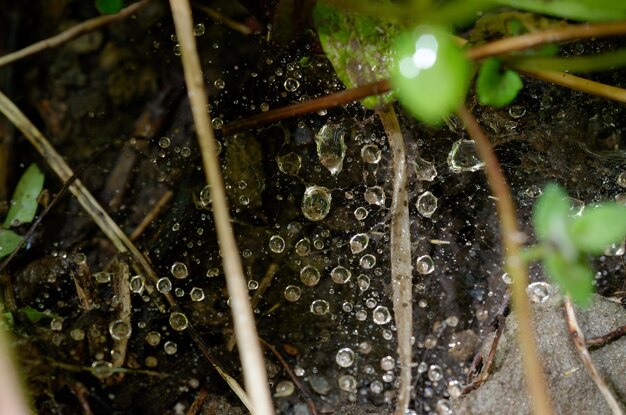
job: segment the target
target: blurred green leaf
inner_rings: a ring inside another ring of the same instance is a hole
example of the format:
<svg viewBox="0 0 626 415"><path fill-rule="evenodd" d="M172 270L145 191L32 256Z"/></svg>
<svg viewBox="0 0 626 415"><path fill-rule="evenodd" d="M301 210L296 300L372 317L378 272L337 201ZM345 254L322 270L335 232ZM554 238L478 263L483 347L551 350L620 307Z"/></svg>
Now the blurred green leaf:
<svg viewBox="0 0 626 415"><path fill-rule="evenodd" d="M22 241L22 236L10 230L0 228L0 259L12 253Z"/></svg>
<svg viewBox="0 0 626 415"><path fill-rule="evenodd" d="M389 78L390 73L394 60L392 49L393 42L399 30L396 21L389 18L368 16L347 11L341 11L319 1L313 11L313 18L321 44L337 75L347 88L352 88ZM391 93L385 95L365 98L361 103L368 108L374 108L392 102ZM386 4L389 2L383 1L379 4Z"/></svg>
<svg viewBox="0 0 626 415"><path fill-rule="evenodd" d="M519 91L522 89L523 85L520 75L516 72L510 69L506 69L502 70L502 61L498 58L489 58L484 61L480 67L476 83L478 98L481 105L489 105L498 108L508 105L515 99Z"/></svg>
<svg viewBox="0 0 626 415"><path fill-rule="evenodd" d="M98 11L102 14L115 14L119 12L123 8L124 4L123 0L95 0L95 5Z"/></svg>
<svg viewBox="0 0 626 415"><path fill-rule="evenodd" d="M555 252L544 259L543 264L548 275L552 279L569 295L576 304L585 306L588 302L593 291L593 272L583 256L579 256L573 260L568 260L558 252Z"/></svg>
<svg viewBox="0 0 626 415"><path fill-rule="evenodd" d="M551 240L552 230L556 223L560 223L557 228L561 228L565 231L565 223L568 219L570 208L569 199L567 193L558 185L554 183L549 183L544 189L534 208L533 215L533 225L538 239L545 241Z"/></svg>
<svg viewBox="0 0 626 415"><path fill-rule="evenodd" d="M513 8L562 18L571 20L586 21L613 21L626 19L626 1L622 0L491 0L492 3Z"/></svg>
<svg viewBox="0 0 626 415"><path fill-rule="evenodd" d="M19 181L14 192L10 207L4 222L5 228L31 222L35 215L38 207L37 198L43 187L44 179L44 175L39 169L36 164L31 164L22 176Z"/></svg>
<svg viewBox="0 0 626 415"><path fill-rule="evenodd" d="M429 124L437 124L450 114L464 101L469 83L471 72L471 66L460 47L455 44L447 32L442 27L424 26L418 26L414 31L404 33L398 37L395 46L397 63L394 67L391 80L399 100L416 118Z"/></svg>
<svg viewBox="0 0 626 415"><path fill-rule="evenodd" d="M626 236L626 206L612 202L608 202L600 205L594 208L585 210L580 217L575 218L569 226L572 239L577 248L582 251L593 254L602 254L605 248L611 244L622 242Z"/></svg>

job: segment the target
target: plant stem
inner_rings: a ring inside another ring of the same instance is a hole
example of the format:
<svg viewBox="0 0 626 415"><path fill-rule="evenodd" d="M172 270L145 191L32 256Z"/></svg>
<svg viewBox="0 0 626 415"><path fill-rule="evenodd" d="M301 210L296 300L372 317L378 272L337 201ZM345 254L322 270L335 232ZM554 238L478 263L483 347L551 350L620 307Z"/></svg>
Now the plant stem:
<svg viewBox="0 0 626 415"><path fill-rule="evenodd" d="M231 297L230 302L238 348L244 374L246 390L249 394L254 414L259 415L269 415L274 413L273 403L269 389L267 374L248 293L247 287L232 226L219 162L217 155L214 133L206 109L208 105L203 76L194 36L192 15L188 0L169 0L177 35L180 45L185 79L188 91L188 95L196 128L206 179L211 188L214 222L222 256L228 291Z"/></svg>
<svg viewBox="0 0 626 415"><path fill-rule="evenodd" d="M398 401L396 406L395 415L405 415L410 401L411 377L411 370L412 304L412 274L410 236L407 184L406 151L403 138L397 117L392 105L376 111L384 127L392 154L393 166L393 194L391 212L391 230L390 253L394 316L397 328L398 348L401 372Z"/></svg>
<svg viewBox="0 0 626 415"><path fill-rule="evenodd" d="M588 56L577 56L564 58L560 57L518 57L506 59L506 63L518 69L535 70L566 71L577 73L584 72L592 72L612 69L626 65L626 49L619 50Z"/></svg>
<svg viewBox="0 0 626 415"><path fill-rule="evenodd" d="M489 141L474 117L465 106L461 105L457 110L458 115L464 124L466 130L475 143L478 154L485 163L485 171L491 191L496 200L496 206L499 216L500 228L504 250L506 268L513 280L512 289L512 306L518 321L518 340L525 369L526 384L528 389L534 413L538 415L548 415L553 413L549 392L534 340L535 337L526 290L528 283L527 267L520 257L520 247L523 236L517 228L515 209L509 187L501 170L497 158Z"/></svg>

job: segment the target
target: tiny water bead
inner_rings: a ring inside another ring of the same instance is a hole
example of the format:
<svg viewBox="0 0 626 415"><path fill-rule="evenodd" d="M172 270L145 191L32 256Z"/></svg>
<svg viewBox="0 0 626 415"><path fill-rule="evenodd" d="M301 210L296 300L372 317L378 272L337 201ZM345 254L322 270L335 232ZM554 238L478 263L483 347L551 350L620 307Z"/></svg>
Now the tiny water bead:
<svg viewBox="0 0 626 415"><path fill-rule="evenodd" d="M293 285L289 285L285 288L284 292L284 296L287 300L291 302L295 302L299 300L301 296L301 291L300 287Z"/></svg>
<svg viewBox="0 0 626 415"><path fill-rule="evenodd" d="M302 201L301 208L302 213L308 220L315 221L319 221L324 219L330 211L332 199L330 191L324 187L314 185L306 188Z"/></svg>
<svg viewBox="0 0 626 415"><path fill-rule="evenodd" d="M132 331L132 327L128 322L121 320L117 320L110 323L108 329L109 329L109 333L114 340L125 340L130 338Z"/></svg>
<svg viewBox="0 0 626 415"><path fill-rule="evenodd" d="M169 319L169 323L172 328L177 331L181 331L185 330L188 326L188 320L184 313L178 312L172 312L170 315Z"/></svg>
<svg viewBox="0 0 626 415"><path fill-rule="evenodd" d="M344 138L346 134L345 130L338 128L334 125L329 123L324 125L315 136L318 157L320 162L333 176L339 174L343 168L343 164L347 148Z"/></svg>
<svg viewBox="0 0 626 415"><path fill-rule="evenodd" d="M424 255L417 258L416 263L416 269L420 274L425 275L429 274L433 272L435 268L434 262L430 255Z"/></svg>
<svg viewBox="0 0 626 415"><path fill-rule="evenodd" d="M354 210L354 215L357 220L362 220L366 219L369 213L369 211L364 207L359 207Z"/></svg>
<svg viewBox="0 0 626 415"><path fill-rule="evenodd" d="M205 27L203 23L199 23L195 25L193 31L194 36L198 37L204 35L205 31Z"/></svg>
<svg viewBox="0 0 626 415"><path fill-rule="evenodd" d="M361 149L361 156L364 162L370 164L377 164L380 162L382 153L378 146L374 144L366 144Z"/></svg>
<svg viewBox="0 0 626 415"><path fill-rule="evenodd" d="M438 204L438 198L433 195L430 191L426 191L419 196L416 203L416 207L419 213L426 218L430 218L437 208Z"/></svg>
<svg viewBox="0 0 626 415"><path fill-rule="evenodd" d="M430 365L428 369L427 377L433 382L437 382L441 380L443 377L443 372L442 368L438 365Z"/></svg>
<svg viewBox="0 0 626 415"><path fill-rule="evenodd" d="M188 271L187 266L183 263L178 261L173 263L170 269L171 273L175 278L180 279L185 279L188 275Z"/></svg>
<svg viewBox="0 0 626 415"><path fill-rule="evenodd" d="M366 291L370 286L370 279L367 275L363 274L360 274L357 278L357 285L361 291Z"/></svg>
<svg viewBox="0 0 626 415"><path fill-rule="evenodd" d="M214 81L214 85L216 89L221 90L225 88L225 82L221 79L217 79Z"/></svg>
<svg viewBox="0 0 626 415"><path fill-rule="evenodd" d="M293 92L297 91L300 86L300 82L296 79L289 77L291 78L287 78L284 82L283 85L286 91L291 92Z"/></svg>
<svg viewBox="0 0 626 415"><path fill-rule="evenodd" d="M348 282L350 280L351 276L351 271L346 268L342 266L336 266L331 272L331 278L335 283L340 284L344 284Z"/></svg>
<svg viewBox="0 0 626 415"><path fill-rule="evenodd" d="M353 392L356 390L357 386L357 382L354 376L350 375L343 375L338 378L338 383L339 389L340 389L347 392Z"/></svg>
<svg viewBox="0 0 626 415"><path fill-rule="evenodd" d="M386 356L381 359L380 364L381 369L385 371L389 371L394 369L395 367L395 359L391 356Z"/></svg>
<svg viewBox="0 0 626 415"><path fill-rule="evenodd" d="M437 175L437 171L434 165L434 163L426 161L419 157L417 157L411 161L417 180L426 181L432 182Z"/></svg>
<svg viewBox="0 0 626 415"><path fill-rule="evenodd" d="M166 341L164 344L163 348L166 354L171 355L175 354L177 351L177 345L175 342L171 341Z"/></svg>
<svg viewBox="0 0 626 415"><path fill-rule="evenodd" d="M302 256L306 256L310 253L311 247L311 243L309 239L307 238L303 238L298 241L295 245L295 251L297 255Z"/></svg>
<svg viewBox="0 0 626 415"><path fill-rule="evenodd" d="M199 202L201 206L206 208L207 207L212 203L211 190L210 186L206 184L201 190L199 194Z"/></svg>
<svg viewBox="0 0 626 415"><path fill-rule="evenodd" d="M484 163L478 155L475 146L475 142L472 140L462 139L455 142L452 146L452 148L448 156L447 162L450 169L453 173L472 172L478 171L484 167Z"/></svg>
<svg viewBox="0 0 626 415"><path fill-rule="evenodd" d="M138 294L142 293L145 287L144 277L140 275L136 275L130 278L129 284L131 292Z"/></svg>
<svg viewBox="0 0 626 415"><path fill-rule="evenodd" d="M616 183L619 186L623 188L626 188L626 171L622 172L617 176Z"/></svg>
<svg viewBox="0 0 626 415"><path fill-rule="evenodd" d="M329 304L326 300L318 299L316 300L315 300L311 303L310 310L313 314L318 315L323 315L328 313L330 309Z"/></svg>
<svg viewBox="0 0 626 415"><path fill-rule="evenodd" d="M259 282L256 280L249 280L247 285L248 289L252 291L257 290L259 286Z"/></svg>
<svg viewBox="0 0 626 415"><path fill-rule="evenodd" d="M382 207L386 206L385 205L386 196L383 188L379 186L374 186L366 189L364 193L364 197L367 203L371 205L377 205Z"/></svg>
<svg viewBox="0 0 626 415"><path fill-rule="evenodd" d="M388 309L387 307L378 305L374 310L372 316L373 322L379 325L383 325L386 324L391 321L391 314Z"/></svg>
<svg viewBox="0 0 626 415"><path fill-rule="evenodd" d="M346 368L352 366L355 360L355 355L354 351L350 348L346 348L341 349L337 352L335 360L337 364L341 367Z"/></svg>
<svg viewBox="0 0 626 415"><path fill-rule="evenodd" d="M272 252L277 253L282 253L285 248L285 242L283 238L278 235L274 235L270 238L269 243L269 247Z"/></svg>
<svg viewBox="0 0 626 415"><path fill-rule="evenodd" d="M169 137L164 136L159 139L158 144L160 148L165 149L169 148L171 144L171 141Z"/></svg>
<svg viewBox="0 0 626 415"><path fill-rule="evenodd" d="M94 361L91 366L92 370L91 373L98 378L102 379L106 378L110 376L114 373L113 371L113 367L112 363L104 361Z"/></svg>
<svg viewBox="0 0 626 415"><path fill-rule="evenodd" d="M284 381L281 381L276 385L275 390L274 397L287 397L291 395L292 395L295 390L295 386L294 385L291 381L287 380L282 380Z"/></svg>
<svg viewBox="0 0 626 415"><path fill-rule="evenodd" d="M305 285L311 287L317 285L320 280L321 275L318 269L311 265L307 265L300 270L300 281Z"/></svg>
<svg viewBox="0 0 626 415"><path fill-rule="evenodd" d="M364 269L371 269L375 266L376 262L376 258L374 255L370 254L366 254L361 257L359 262L360 266Z"/></svg>
<svg viewBox="0 0 626 415"><path fill-rule="evenodd" d="M300 156L292 152L280 156L276 156L276 160L279 170L283 173L288 175L297 176L302 164L302 160Z"/></svg>
<svg viewBox="0 0 626 415"><path fill-rule="evenodd" d="M218 130L222 129L224 122L222 118L216 117L217 118L213 118L211 122L214 129Z"/></svg>
<svg viewBox="0 0 626 415"><path fill-rule="evenodd" d="M365 233L358 233L351 237L349 244L352 254L357 254L363 251L367 248L369 241L369 236Z"/></svg>
<svg viewBox="0 0 626 415"><path fill-rule="evenodd" d="M161 293L165 294L170 292L172 288L172 284L170 279L167 277L163 277L159 279L158 278L156 285L157 290Z"/></svg>
<svg viewBox="0 0 626 415"><path fill-rule="evenodd" d="M193 287L190 292L189 294L192 301L197 302L201 301L205 299L205 295L203 289L198 287Z"/></svg>
<svg viewBox="0 0 626 415"><path fill-rule="evenodd" d="M504 272L501 277L502 280L505 284L510 285L513 283L513 280L509 273L505 272Z"/></svg>
<svg viewBox="0 0 626 415"><path fill-rule="evenodd" d="M155 331L151 331L146 334L145 339L146 343L151 346L156 346L160 343L161 339L161 335L159 332Z"/></svg>
<svg viewBox="0 0 626 415"><path fill-rule="evenodd" d="M535 282L527 285L527 293L531 302L538 303L544 303L548 301L550 297L552 287L546 282Z"/></svg>

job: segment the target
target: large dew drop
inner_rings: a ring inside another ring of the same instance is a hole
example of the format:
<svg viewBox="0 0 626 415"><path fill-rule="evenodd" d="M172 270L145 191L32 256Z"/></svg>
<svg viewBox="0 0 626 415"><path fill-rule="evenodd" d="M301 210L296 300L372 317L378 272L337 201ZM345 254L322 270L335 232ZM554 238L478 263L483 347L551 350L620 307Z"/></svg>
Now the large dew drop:
<svg viewBox="0 0 626 415"><path fill-rule="evenodd" d="M385 205L386 196L384 191L382 187L378 186L374 186L366 189L364 193L364 197L367 202L372 205L376 205L384 207Z"/></svg>
<svg viewBox="0 0 626 415"><path fill-rule="evenodd" d="M321 164L328 169L331 175L336 175L341 172L346 151L346 145L344 139L346 132L342 129L337 129L333 124L325 124L314 137L317 144L317 153Z"/></svg>
<svg viewBox="0 0 626 415"><path fill-rule="evenodd" d="M365 233L360 233L354 235L350 240L350 249L353 254L357 254L363 251L367 248L369 241L369 236Z"/></svg>
<svg viewBox="0 0 626 415"><path fill-rule="evenodd" d="M311 265L307 265L300 270L300 279L303 284L310 287L317 285L320 280L321 275L318 269Z"/></svg>
<svg viewBox="0 0 626 415"><path fill-rule="evenodd" d="M306 218L312 221L319 221L324 219L328 214L330 210L332 199L331 193L327 188L313 185L306 188L302 201L301 210Z"/></svg>
<svg viewBox="0 0 626 415"><path fill-rule="evenodd" d="M472 172L479 170L484 167L484 162L479 157L476 151L475 142L471 140L462 139L457 141L453 144L447 160L450 169L453 173Z"/></svg>
<svg viewBox="0 0 626 415"><path fill-rule="evenodd" d="M416 180L428 181L430 182L434 180L437 175L437 171L434 165L434 163L424 160L418 157L411 162L416 175Z"/></svg>
<svg viewBox="0 0 626 415"><path fill-rule="evenodd" d="M293 152L291 152L284 155L276 157L277 164L280 171L285 174L295 176L297 175L300 169L301 165L301 157Z"/></svg>
<svg viewBox="0 0 626 415"><path fill-rule="evenodd" d="M336 363L341 367L346 368L352 366L355 360L355 355L354 351L350 348L342 348L337 352L336 357Z"/></svg>
<svg viewBox="0 0 626 415"><path fill-rule="evenodd" d="M346 268L342 266L336 266L331 272L331 277L333 281L334 282L338 284L344 284L348 282L350 280L351 276L351 271Z"/></svg>
<svg viewBox="0 0 626 415"><path fill-rule="evenodd" d="M423 216L428 218L431 217L437 208L438 204L438 199L430 191L426 191L419 196L416 203L416 207L419 213Z"/></svg>

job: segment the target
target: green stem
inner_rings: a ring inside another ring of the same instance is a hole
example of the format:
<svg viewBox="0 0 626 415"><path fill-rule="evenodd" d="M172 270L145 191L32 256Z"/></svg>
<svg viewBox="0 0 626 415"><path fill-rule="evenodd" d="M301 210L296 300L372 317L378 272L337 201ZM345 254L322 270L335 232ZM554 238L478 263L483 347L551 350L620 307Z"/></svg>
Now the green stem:
<svg viewBox="0 0 626 415"><path fill-rule="evenodd" d="M626 66L626 48L621 50L609 52L593 56L580 56L564 58L554 57L517 57L510 59L506 59L506 62L517 68L525 70L540 70L565 71L577 73L586 72L590 72L613 69L617 67Z"/></svg>

